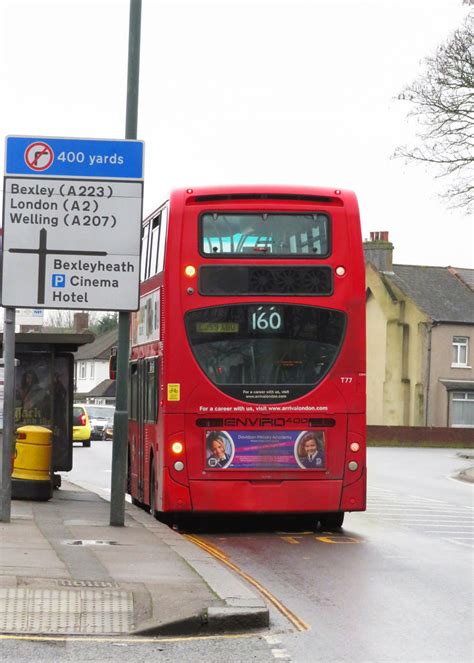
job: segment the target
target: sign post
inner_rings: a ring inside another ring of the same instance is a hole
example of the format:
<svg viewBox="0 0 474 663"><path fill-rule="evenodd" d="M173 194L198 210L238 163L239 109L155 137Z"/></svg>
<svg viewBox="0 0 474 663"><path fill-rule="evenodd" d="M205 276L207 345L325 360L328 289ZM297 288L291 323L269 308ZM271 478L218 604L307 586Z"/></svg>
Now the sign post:
<svg viewBox="0 0 474 663"><path fill-rule="evenodd" d="M125 498L127 467L128 380L128 357L130 342L130 312L120 312L119 317L119 326L117 360L117 374L116 407L114 422L114 435L112 455L110 526L124 526L125 516ZM133 140L137 134L138 102L140 47L141 25L141 0L130 0L127 90L126 123L125 137Z"/></svg>

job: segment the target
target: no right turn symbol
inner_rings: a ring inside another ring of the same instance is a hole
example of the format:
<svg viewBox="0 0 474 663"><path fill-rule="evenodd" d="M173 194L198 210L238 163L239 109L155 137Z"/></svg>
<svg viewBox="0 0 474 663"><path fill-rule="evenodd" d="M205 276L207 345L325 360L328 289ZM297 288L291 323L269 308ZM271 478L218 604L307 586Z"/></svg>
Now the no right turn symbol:
<svg viewBox="0 0 474 663"><path fill-rule="evenodd" d="M54 158L54 152L49 144L42 142L36 142L30 144L26 149L24 154L25 162L29 168L35 171L43 171L49 168L53 162Z"/></svg>

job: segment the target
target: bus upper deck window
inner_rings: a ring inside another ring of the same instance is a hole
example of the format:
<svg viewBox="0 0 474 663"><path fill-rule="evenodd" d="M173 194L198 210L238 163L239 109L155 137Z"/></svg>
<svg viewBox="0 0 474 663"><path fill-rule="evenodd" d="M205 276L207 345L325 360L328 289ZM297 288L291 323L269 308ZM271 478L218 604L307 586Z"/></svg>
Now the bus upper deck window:
<svg viewBox="0 0 474 663"><path fill-rule="evenodd" d="M326 257L329 253L329 218L327 214L317 213L204 213L200 220L201 253L208 256L235 256L250 255L254 257L279 257L284 256L299 257Z"/></svg>

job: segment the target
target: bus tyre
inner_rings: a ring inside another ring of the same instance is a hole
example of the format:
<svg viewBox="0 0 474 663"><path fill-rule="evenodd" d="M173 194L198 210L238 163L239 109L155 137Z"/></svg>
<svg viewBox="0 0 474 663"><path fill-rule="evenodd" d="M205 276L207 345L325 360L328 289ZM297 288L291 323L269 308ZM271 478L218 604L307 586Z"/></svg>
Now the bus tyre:
<svg viewBox="0 0 474 663"><path fill-rule="evenodd" d="M83 440L82 446L85 447L90 447L91 445L91 440L90 438L87 440Z"/></svg>
<svg viewBox="0 0 474 663"><path fill-rule="evenodd" d="M336 530L341 528L344 520L345 512L337 512L333 513L328 513L320 516L319 519L321 528L325 530Z"/></svg>

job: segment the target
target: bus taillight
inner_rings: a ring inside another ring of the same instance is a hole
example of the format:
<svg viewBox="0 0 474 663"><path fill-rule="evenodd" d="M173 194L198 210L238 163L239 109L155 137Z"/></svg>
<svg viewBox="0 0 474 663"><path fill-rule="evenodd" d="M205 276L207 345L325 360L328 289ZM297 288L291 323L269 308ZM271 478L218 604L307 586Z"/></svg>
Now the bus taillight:
<svg viewBox="0 0 474 663"><path fill-rule="evenodd" d="M350 445L350 449L352 452L356 452L359 451L360 447L359 443L357 442L352 442Z"/></svg>
<svg viewBox="0 0 474 663"><path fill-rule="evenodd" d="M189 278L193 278L196 274L196 268L192 265L187 265L184 270L185 275Z"/></svg>
<svg viewBox="0 0 474 663"><path fill-rule="evenodd" d="M170 447L171 453L175 458L173 460L173 469L177 472L182 472L186 466L183 461L184 451L184 443L178 440L172 442Z"/></svg>

